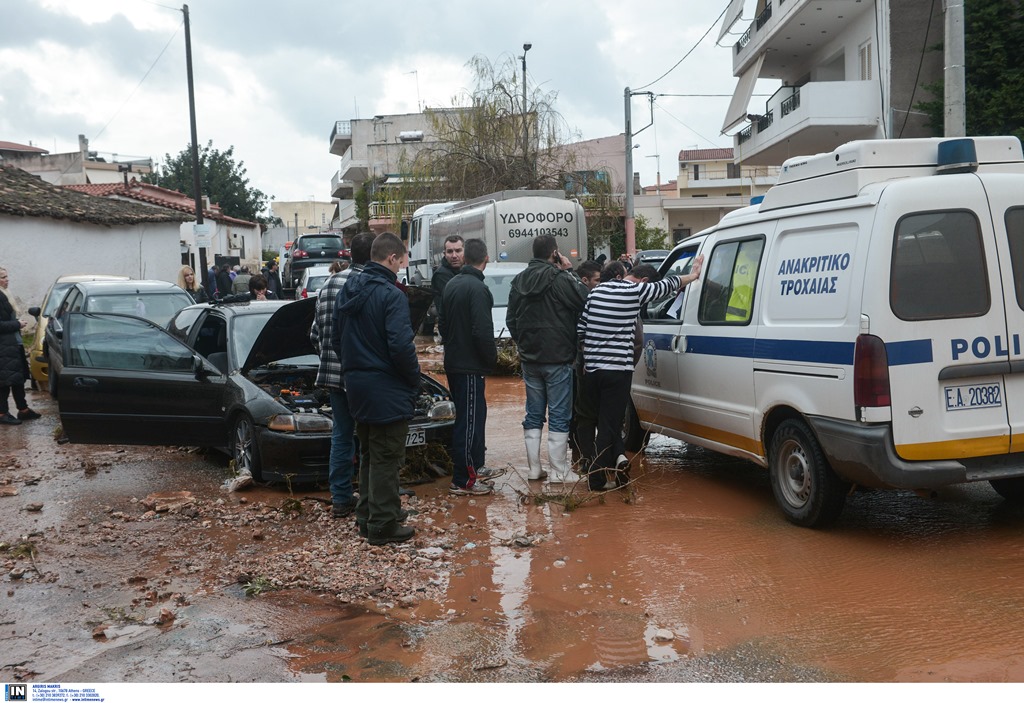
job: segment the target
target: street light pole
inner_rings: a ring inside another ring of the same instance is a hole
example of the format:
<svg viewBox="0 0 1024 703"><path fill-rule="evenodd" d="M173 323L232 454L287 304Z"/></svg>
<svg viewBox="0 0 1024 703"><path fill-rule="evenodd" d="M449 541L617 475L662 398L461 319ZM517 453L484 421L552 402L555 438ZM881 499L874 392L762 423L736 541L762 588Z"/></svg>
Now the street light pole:
<svg viewBox="0 0 1024 703"><path fill-rule="evenodd" d="M521 57L523 78L523 103L522 107L523 117L523 134L524 164L529 170L532 179L532 173L533 169L530 168L528 143L529 145L529 136L527 98L527 83L526 60L526 54L532 47L532 43L523 43L523 49L524 53ZM532 183L527 184L532 186Z"/></svg>

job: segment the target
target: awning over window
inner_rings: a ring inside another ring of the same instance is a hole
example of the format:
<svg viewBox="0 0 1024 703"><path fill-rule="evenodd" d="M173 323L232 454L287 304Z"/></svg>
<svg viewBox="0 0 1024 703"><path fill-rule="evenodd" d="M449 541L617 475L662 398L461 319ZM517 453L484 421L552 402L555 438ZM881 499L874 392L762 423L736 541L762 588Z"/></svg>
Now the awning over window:
<svg viewBox="0 0 1024 703"><path fill-rule="evenodd" d="M740 76L721 131L722 135L743 121L748 113L748 105L761 69L765 54L761 53L750 67Z"/></svg>
<svg viewBox="0 0 1024 703"><path fill-rule="evenodd" d="M725 13L723 22L717 42L720 43L722 39L729 31L736 22L740 19L744 5L744 0L732 0Z"/></svg>

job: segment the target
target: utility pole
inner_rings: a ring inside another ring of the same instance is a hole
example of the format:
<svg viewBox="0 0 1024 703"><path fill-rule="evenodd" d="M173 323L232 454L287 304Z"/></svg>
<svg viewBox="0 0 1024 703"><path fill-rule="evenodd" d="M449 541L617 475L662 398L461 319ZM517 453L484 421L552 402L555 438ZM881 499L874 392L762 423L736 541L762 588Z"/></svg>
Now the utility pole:
<svg viewBox="0 0 1024 703"><path fill-rule="evenodd" d="M531 182L526 185L532 185L533 170L530 166L529 159L529 131L527 101L527 84L526 61L526 54L533 45L530 43L523 43L523 55L520 57L522 62L523 84L523 103L522 107L523 117L523 136L524 164L529 171L531 178Z"/></svg>
<svg viewBox="0 0 1024 703"><path fill-rule="evenodd" d="M634 207L633 178L633 155L631 109L631 100L632 94L630 88L626 87L624 92L625 110L625 175L626 179L625 190L625 239L626 253L632 258L635 254L635 230Z"/></svg>
<svg viewBox="0 0 1024 703"><path fill-rule="evenodd" d="M944 96L945 113L944 118L944 137L966 137L965 94L965 52L964 29L964 0L944 0L945 24L945 43Z"/></svg>
<svg viewBox="0 0 1024 703"><path fill-rule="evenodd" d="M197 230L202 230L201 226L204 224L202 202L200 165L198 151L198 142L196 120L192 60L189 13L187 4L182 7L184 20L187 78L190 115L193 185L195 204L196 222ZM199 246L199 263L201 271L201 281L205 287L208 282L207 250L205 246ZM197 239L201 234L195 232Z"/></svg>

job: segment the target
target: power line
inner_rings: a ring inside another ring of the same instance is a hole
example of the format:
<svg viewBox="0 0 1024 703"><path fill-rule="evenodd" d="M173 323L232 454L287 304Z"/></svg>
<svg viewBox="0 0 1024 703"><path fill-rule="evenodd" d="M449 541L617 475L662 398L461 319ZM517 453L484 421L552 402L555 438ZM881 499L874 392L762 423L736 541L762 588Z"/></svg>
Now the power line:
<svg viewBox="0 0 1024 703"><path fill-rule="evenodd" d="M659 110L660 110L676 121L691 132L710 144L715 145L715 142L709 139L695 130L659 104L656 104Z"/></svg>
<svg viewBox="0 0 1024 703"><path fill-rule="evenodd" d="M724 16L728 9L728 4L718 17L701 37L687 53L674 65L667 71L656 79L636 89L641 90L656 83L668 75L678 67L701 43Z"/></svg>

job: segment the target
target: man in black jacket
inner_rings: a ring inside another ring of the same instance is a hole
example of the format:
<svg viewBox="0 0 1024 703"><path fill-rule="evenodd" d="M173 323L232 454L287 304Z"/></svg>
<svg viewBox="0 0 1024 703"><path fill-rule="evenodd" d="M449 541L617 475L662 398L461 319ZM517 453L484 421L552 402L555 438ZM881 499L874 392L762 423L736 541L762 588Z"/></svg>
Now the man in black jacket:
<svg viewBox="0 0 1024 703"><path fill-rule="evenodd" d="M437 316L438 330L444 340L444 333L442 329L443 313L443 292L446 286L459 272L464 260L464 240L459 234L448 235L444 243L444 256L439 266L433 270L431 281L434 297L434 306Z"/></svg>
<svg viewBox="0 0 1024 703"><path fill-rule="evenodd" d="M401 504L399 488L399 469L404 460L409 421L414 415L415 400L420 384L420 374L407 298L396 285L397 272L407 265L408 256L403 242L394 233L382 233L374 239L371 249L371 260L361 272L351 276L337 296L331 333L331 343L340 361L349 404L361 450L359 473L360 496L356 506L356 520L362 533L375 545L407 541L416 533L411 527L401 525Z"/></svg>
<svg viewBox="0 0 1024 703"><path fill-rule="evenodd" d="M533 258L526 269L516 276L512 281L506 318L508 329L518 348L526 390L526 411L523 425L530 481L548 477L549 483L565 483L573 480L573 473L567 463L567 450L572 404L573 365L577 354L576 325L589 291L572 270L572 263L558 252L555 236L539 235L533 241ZM541 435L546 413L548 421L548 452L551 471L545 473L540 462Z"/></svg>
<svg viewBox="0 0 1024 703"><path fill-rule="evenodd" d="M454 477L448 492L455 495L487 495L493 488L480 480L499 476L504 471L484 468L486 409L484 376L493 372L497 362L497 351L493 333L492 315L493 299L491 292L484 282L484 270L489 260L485 242L479 238L464 241L464 256L460 272L444 288L443 299L444 316L441 320L440 331L444 340L444 366L456 410L452 455Z"/></svg>

